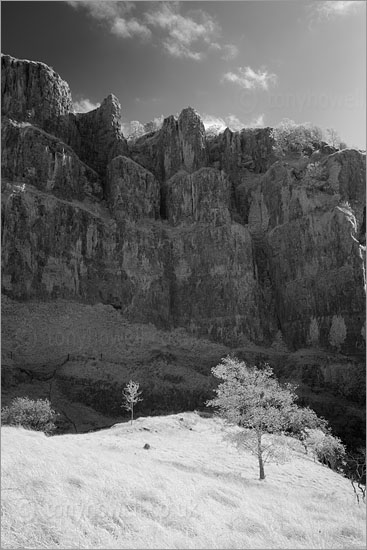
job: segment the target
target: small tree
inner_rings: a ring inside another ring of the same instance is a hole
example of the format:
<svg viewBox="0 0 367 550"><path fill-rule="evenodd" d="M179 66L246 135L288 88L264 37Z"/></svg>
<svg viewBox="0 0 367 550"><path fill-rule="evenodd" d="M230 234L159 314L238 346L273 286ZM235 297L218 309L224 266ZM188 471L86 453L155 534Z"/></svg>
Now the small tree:
<svg viewBox="0 0 367 550"><path fill-rule="evenodd" d="M21 426L27 429L38 431L42 431L48 435L52 433L56 427L54 423L58 415L51 407L51 402L47 399L43 399L33 400L27 397L19 397L12 400L10 406L4 407L1 411L1 420L4 425Z"/></svg>
<svg viewBox="0 0 367 550"><path fill-rule="evenodd" d="M243 362L228 356L218 365L212 369L213 375L223 381L215 390L217 397L207 402L207 406L218 408L220 415L230 422L244 428L242 432L244 441L253 440L245 446L258 457L260 480L265 479L264 463L273 456L277 441L275 437L271 438L271 442L263 440L265 434L282 435L287 431L292 431L297 415L298 433L302 429L313 425L316 415L308 413L309 409L303 409L303 415L299 414L300 409L295 403L297 397L295 393L295 387L289 384L281 385L273 376L273 372L269 365L265 365L262 369L255 367L249 367ZM251 429L251 438L247 431Z"/></svg>
<svg viewBox="0 0 367 550"><path fill-rule="evenodd" d="M333 315L332 322L329 335L329 341L332 347L334 347L339 351L346 338L347 331L344 319L341 315Z"/></svg>
<svg viewBox="0 0 367 550"><path fill-rule="evenodd" d="M139 388L139 383L130 380L128 384L125 387L122 393L123 401L122 407L131 412L131 424L133 423L134 413L134 405L143 400L140 396L141 396L142 392Z"/></svg>
<svg viewBox="0 0 367 550"><path fill-rule="evenodd" d="M308 339L308 343L315 346L318 345L319 341L319 329L317 320L314 316L313 318L312 316L309 328Z"/></svg>

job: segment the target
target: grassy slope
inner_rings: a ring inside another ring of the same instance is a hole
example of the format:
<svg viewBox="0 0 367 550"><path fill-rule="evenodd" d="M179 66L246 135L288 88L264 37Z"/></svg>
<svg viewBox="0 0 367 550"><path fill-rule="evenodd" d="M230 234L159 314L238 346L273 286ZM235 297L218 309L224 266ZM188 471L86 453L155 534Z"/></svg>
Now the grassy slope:
<svg viewBox="0 0 367 550"><path fill-rule="evenodd" d="M350 484L347 480L297 451L290 462L282 465L267 464L267 480L259 482L256 459L224 442L221 421L214 419L202 418L193 412L179 415L140 418L133 424L119 424L110 429L91 434L65 435L46 438L43 434L7 427L2 428L2 487L3 493L2 548L285 548L363 548L365 544L365 509L356 504ZM146 442L152 447L148 450L142 449Z"/></svg>

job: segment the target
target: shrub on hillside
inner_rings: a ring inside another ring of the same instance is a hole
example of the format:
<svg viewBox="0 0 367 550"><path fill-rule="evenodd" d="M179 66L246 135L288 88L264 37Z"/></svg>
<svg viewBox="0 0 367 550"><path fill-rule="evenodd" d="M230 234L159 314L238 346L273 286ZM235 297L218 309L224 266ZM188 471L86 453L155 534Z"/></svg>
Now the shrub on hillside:
<svg viewBox="0 0 367 550"><path fill-rule="evenodd" d="M47 434L51 434L56 427L54 422L56 419L57 415L51 407L51 402L47 399L43 399L33 400L27 397L20 397L13 399L9 407L4 407L1 411L1 420L3 425L21 426L27 429L38 431L41 431Z"/></svg>
<svg viewBox="0 0 367 550"><path fill-rule="evenodd" d="M315 458L332 469L337 471L342 469L346 451L345 447L339 438L330 434L317 429L312 431L311 429L305 442L307 446L313 453Z"/></svg>

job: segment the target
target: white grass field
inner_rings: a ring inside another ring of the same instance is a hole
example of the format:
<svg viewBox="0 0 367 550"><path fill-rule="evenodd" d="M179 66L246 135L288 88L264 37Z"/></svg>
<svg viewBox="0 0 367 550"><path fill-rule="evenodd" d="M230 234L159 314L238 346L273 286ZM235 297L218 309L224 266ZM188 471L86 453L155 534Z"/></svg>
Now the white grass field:
<svg viewBox="0 0 367 550"><path fill-rule="evenodd" d="M295 452L290 462L280 465L266 464L267 479L259 482L256 458L238 450L223 440L223 425L219 419L199 417L195 412L169 416L139 418L131 425L126 423L95 433L47 437L41 433L8 427L2 427L2 548L145 548L223 548L254 549L259 548L356 549L365 547L365 507L357 504L349 481L314 461L300 450ZM142 448L148 442L150 449Z"/></svg>

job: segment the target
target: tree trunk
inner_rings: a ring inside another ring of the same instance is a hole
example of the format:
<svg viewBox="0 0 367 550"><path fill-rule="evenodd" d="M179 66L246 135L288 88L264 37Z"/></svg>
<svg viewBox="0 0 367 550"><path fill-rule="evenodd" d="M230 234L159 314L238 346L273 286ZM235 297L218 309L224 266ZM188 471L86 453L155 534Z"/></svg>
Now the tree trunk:
<svg viewBox="0 0 367 550"><path fill-rule="evenodd" d="M133 407L131 407L131 426L133 423Z"/></svg>
<svg viewBox="0 0 367 550"><path fill-rule="evenodd" d="M261 453L258 457L259 463L259 467L260 475L259 479L262 480L266 479L265 478L264 466L263 461Z"/></svg>
<svg viewBox="0 0 367 550"><path fill-rule="evenodd" d="M264 480L265 478L264 465L262 455L261 439L262 435L259 431L257 434L258 443L258 447L257 451L258 455L259 469L260 474L259 478L260 480Z"/></svg>

